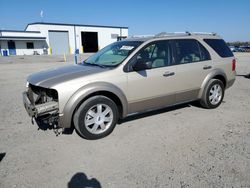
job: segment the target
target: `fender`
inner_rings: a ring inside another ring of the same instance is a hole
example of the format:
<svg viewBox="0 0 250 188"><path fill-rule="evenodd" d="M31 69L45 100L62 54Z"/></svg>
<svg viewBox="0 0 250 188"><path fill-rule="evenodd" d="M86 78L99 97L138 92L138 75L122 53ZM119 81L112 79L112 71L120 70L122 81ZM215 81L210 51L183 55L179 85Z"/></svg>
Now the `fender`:
<svg viewBox="0 0 250 188"><path fill-rule="evenodd" d="M122 90L116 86L112 84L105 82L96 82L94 83L88 84L77 90L71 97L66 104L63 111L62 116L59 116L59 126L65 128L70 128L71 126L72 117L75 109L76 109L77 105L81 103L86 97L93 93L100 91L105 91L110 92L117 96L120 100L122 104L122 110L123 112L122 117L125 117L127 114L127 110L128 106L127 99Z"/></svg>
<svg viewBox="0 0 250 188"><path fill-rule="evenodd" d="M201 87L200 92L199 90L198 98L200 99L202 97L204 90L207 85L208 81L215 77L216 76L223 76L225 79L227 84L227 81L228 83L227 77L224 71L220 69L214 69L213 71L209 73L203 81Z"/></svg>

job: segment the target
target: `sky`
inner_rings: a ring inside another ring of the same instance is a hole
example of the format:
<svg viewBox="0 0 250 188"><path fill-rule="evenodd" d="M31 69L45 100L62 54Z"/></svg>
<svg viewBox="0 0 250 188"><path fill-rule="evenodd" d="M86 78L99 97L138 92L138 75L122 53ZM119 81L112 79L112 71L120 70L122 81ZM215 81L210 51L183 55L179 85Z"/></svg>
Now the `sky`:
<svg viewBox="0 0 250 188"><path fill-rule="evenodd" d="M199 32L215 32L222 36L227 42L240 41L250 41L250 0L143 0L128 0L124 1L114 0L55 0L0 0L0 29L15 30L23 30L28 23L44 21L44 22L68 23L98 25L125 26L129 27L129 35L150 35L162 32L178 32L182 31ZM43 12L43 20L40 16L41 9Z"/></svg>

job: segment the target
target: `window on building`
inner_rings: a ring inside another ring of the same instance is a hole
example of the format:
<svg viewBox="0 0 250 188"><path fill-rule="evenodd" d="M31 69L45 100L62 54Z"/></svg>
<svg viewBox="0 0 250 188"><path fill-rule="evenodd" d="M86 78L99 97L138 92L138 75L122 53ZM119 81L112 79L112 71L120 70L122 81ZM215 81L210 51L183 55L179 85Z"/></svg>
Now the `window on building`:
<svg viewBox="0 0 250 188"><path fill-rule="evenodd" d="M27 45L27 49L34 49L34 43L32 42L27 42L26 45Z"/></svg>

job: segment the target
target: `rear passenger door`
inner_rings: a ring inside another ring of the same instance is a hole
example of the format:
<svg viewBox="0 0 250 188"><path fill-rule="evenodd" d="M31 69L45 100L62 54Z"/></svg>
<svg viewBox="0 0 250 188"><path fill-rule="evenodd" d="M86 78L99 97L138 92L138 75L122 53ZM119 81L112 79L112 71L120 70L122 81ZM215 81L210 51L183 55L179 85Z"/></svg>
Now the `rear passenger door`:
<svg viewBox="0 0 250 188"><path fill-rule="evenodd" d="M173 45L176 68L176 77L175 77L178 81L178 88L176 94L176 102L182 102L196 99L198 95L201 85L203 81L212 68L212 64L210 54L200 42L195 39L177 39L179 40L174 40Z"/></svg>

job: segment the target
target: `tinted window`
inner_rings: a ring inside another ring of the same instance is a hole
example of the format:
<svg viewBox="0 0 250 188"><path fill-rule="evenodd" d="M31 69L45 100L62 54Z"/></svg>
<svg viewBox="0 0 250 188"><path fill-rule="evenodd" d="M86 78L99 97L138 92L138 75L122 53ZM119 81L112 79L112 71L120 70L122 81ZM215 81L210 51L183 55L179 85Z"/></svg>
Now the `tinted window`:
<svg viewBox="0 0 250 188"><path fill-rule="evenodd" d="M182 64L196 62L207 60L211 59L210 58L210 56L206 49L197 41L193 39L183 39L179 40L175 40L175 44L176 56L176 64Z"/></svg>
<svg viewBox="0 0 250 188"><path fill-rule="evenodd" d="M201 61L211 60L211 57L209 53L206 48L197 41L199 47L201 59Z"/></svg>
<svg viewBox="0 0 250 188"><path fill-rule="evenodd" d="M140 51L136 56L136 60L140 59L144 59L144 61L151 61L152 63L152 68L155 68L167 66L171 65L172 56L171 53L171 46L169 41L159 41L157 42L151 43L150 45Z"/></svg>
<svg viewBox="0 0 250 188"><path fill-rule="evenodd" d="M233 55L233 54L227 45L224 40L220 39L204 39L205 42L215 51L216 51L217 54L222 57L232 57Z"/></svg>

